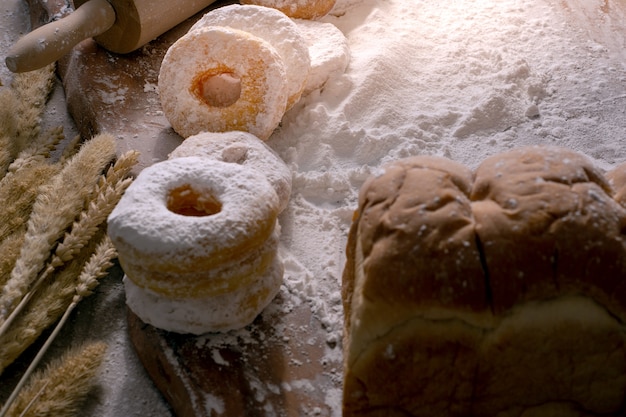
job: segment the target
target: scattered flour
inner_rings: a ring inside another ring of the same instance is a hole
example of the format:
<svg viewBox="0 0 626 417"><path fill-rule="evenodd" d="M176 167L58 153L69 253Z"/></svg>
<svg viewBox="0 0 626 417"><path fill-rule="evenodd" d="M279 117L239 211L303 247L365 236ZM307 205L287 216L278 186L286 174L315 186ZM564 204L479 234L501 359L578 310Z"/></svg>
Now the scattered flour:
<svg viewBox="0 0 626 417"><path fill-rule="evenodd" d="M586 6L586 15L575 9L564 8L560 2L545 0L453 1L447 2L387 0L341 1L330 16L321 19L338 27L347 36L351 59L345 72L337 70L320 90L313 91L284 116L281 127L268 141L294 172L294 187L290 205L281 218L286 287L293 298L309 304L327 332L329 344L341 343L342 313L340 291L347 234L361 183L388 162L420 153L449 157L473 168L487 156L515 147L536 144L562 145L586 154L606 169L626 160L626 69L625 54L615 36L625 39L625 32L599 34L590 40L589 28L576 25L593 18L592 25L607 25L609 18L596 2L596 9ZM337 364L339 349L328 348L324 359ZM340 405L341 395L329 395L326 401L336 411Z"/></svg>
<svg viewBox="0 0 626 417"><path fill-rule="evenodd" d="M558 2L546 0L450 1L342 1L323 22L335 24L347 37L351 57L346 72L337 71L320 90L312 92L284 116L281 127L268 142L294 171L294 188L290 207L281 218L288 283L302 292L335 329L342 313L334 314L344 259L345 241L359 189L365 179L389 161L418 154L443 155L472 167L488 156L514 147L542 143L565 146L589 155L602 167L608 168L626 159L626 148L621 144L626 136L626 66L623 52L609 47L617 42L612 39L590 40L586 29L574 25L579 15ZM609 19L597 6L595 19Z"/></svg>

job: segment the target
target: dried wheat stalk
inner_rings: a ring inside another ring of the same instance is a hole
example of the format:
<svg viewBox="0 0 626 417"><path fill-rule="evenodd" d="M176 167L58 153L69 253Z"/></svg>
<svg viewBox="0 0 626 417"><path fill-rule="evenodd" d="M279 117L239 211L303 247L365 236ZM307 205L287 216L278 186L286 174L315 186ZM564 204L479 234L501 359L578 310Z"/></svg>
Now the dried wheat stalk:
<svg viewBox="0 0 626 417"><path fill-rule="evenodd" d="M115 157L115 140L111 135L101 134L86 142L75 156L71 158L50 182L42 186L33 206L32 213L28 221L25 241L10 278L0 294L0 323L2 323L26 293L39 274L56 243L76 218L89 198L105 166Z"/></svg>
<svg viewBox="0 0 626 417"><path fill-rule="evenodd" d="M132 181L132 179L127 177L131 170L138 160L138 151L129 151L123 155L109 168L104 176L100 178L95 190L93 199L89 203L87 209L81 213L78 220L74 223L70 232L66 233L64 239L58 244L54 253L46 267L33 284L30 289L0 327L0 338L16 317L28 303L40 285L59 267L73 258L93 237L104 222Z"/></svg>
<svg viewBox="0 0 626 417"><path fill-rule="evenodd" d="M135 151L129 151L121 156L107 171L105 175L100 178L95 190L94 197L89 203L87 209L82 212L78 220L73 224L71 232L66 234L65 238L57 247L54 255L49 265L56 267L70 259L76 251L80 249L93 235L99 225L103 223L116 205L132 181L128 176L132 168L137 162L139 153Z"/></svg>
<svg viewBox="0 0 626 417"><path fill-rule="evenodd" d="M0 375L12 363L30 346L35 342L44 331L55 323L63 314L71 303L75 292L77 279L87 262L94 252L97 246L97 242L105 235L104 225L95 237L77 254L75 258L54 274L53 278L37 290L30 301L24 304L24 308L11 322L0 337Z"/></svg>
<svg viewBox="0 0 626 417"><path fill-rule="evenodd" d="M0 287L4 286L8 280L11 272L14 267L16 261L19 256L21 247L23 243L26 230L24 229L15 232L8 236L0 242Z"/></svg>
<svg viewBox="0 0 626 417"><path fill-rule="evenodd" d="M60 166L53 164L42 163L23 168L19 172L5 176L0 183L0 200L5 205L0 213L0 241L23 228L25 230L33 205L39 192L39 188L59 172Z"/></svg>
<svg viewBox="0 0 626 417"><path fill-rule="evenodd" d="M58 359L50 363L45 370L35 373L26 387L20 393L7 411L6 415L12 417L24 416L41 417L45 416L54 417L67 417L80 415L81 405L94 384L94 379L106 353L107 345L101 342L93 342L83 346L73 348Z"/></svg>
<svg viewBox="0 0 626 417"><path fill-rule="evenodd" d="M120 157L99 180L92 195L92 200L74 223L47 263L48 267L40 275L36 282L42 282L54 271L54 276L39 290L35 287L30 290L17 307L0 328L0 373L11 363L48 327L60 316L70 303L78 274L88 256L95 252L95 244L105 232L106 219L121 197L131 181L128 175L138 159L138 152L130 151Z"/></svg>
<svg viewBox="0 0 626 417"><path fill-rule="evenodd" d="M8 409L16 398L30 376L39 363L73 311L82 299L92 294L93 289L98 285L101 278L106 275L107 271L112 265L112 261L116 256L116 251L111 241L106 233L103 233L103 237L93 251L87 262L82 266L82 271L73 286L65 286L73 289L73 295L60 320L21 378L11 395L0 412L0 417L3 417Z"/></svg>
<svg viewBox="0 0 626 417"><path fill-rule="evenodd" d="M55 321L59 322L1 411L0 416L45 415L55 416L72 415L77 412L81 396L85 394L104 352L104 346L86 348L80 357L75 352L51 370L36 375L26 389L22 389L50 345L78 303L91 292L111 265L116 253L106 233L106 218L130 183L128 175L137 158L137 152L130 152L118 159L102 177L102 172L115 156L115 139L107 134L98 135L79 148L79 136L68 144L56 165L50 161L49 155L63 138L62 127L40 134L41 117L54 79L54 65L44 69L16 75L9 89L0 89L0 198L7 209L0 216L0 329L0 373L11 363ZM10 322L5 318L22 298L24 309ZM40 288L32 283L43 281L50 276Z"/></svg>
<svg viewBox="0 0 626 417"><path fill-rule="evenodd" d="M9 165L7 176L14 174L25 168L42 164L50 164L49 158L52 151L56 149L59 144L65 138L62 125L50 129L35 139L17 155L16 159Z"/></svg>
<svg viewBox="0 0 626 417"><path fill-rule="evenodd" d="M25 148L35 138L39 135L42 115L49 95L55 80L55 76L56 64L51 64L43 68L33 71L21 73L15 75L11 84L12 89L16 92L17 98L17 105L14 110L17 123L17 133L16 140L18 148L18 152Z"/></svg>
<svg viewBox="0 0 626 417"><path fill-rule="evenodd" d="M17 98L15 92L9 89L2 89L0 92L0 179L4 176L9 166L18 152L14 139L17 135L17 125L13 111L16 105Z"/></svg>
<svg viewBox="0 0 626 417"><path fill-rule="evenodd" d="M1 327L0 336L0 372L20 355L23 350L36 340L40 333L51 324L50 319L55 320L66 307L70 296L68 292L73 288L77 269L81 264L83 258L94 251L93 244L95 235L104 233L105 221L132 180L127 176L138 160L138 152L130 151L120 157L107 171L98 183L92 200L73 225L71 230L57 247L54 255L32 289L27 294ZM59 267L76 257L78 252L78 262L72 262L69 266L65 266L43 290L38 296L37 285L42 282ZM37 295L36 306L42 305L47 307L38 307L40 311L36 311L31 307L13 324L13 322L25 306L29 305L30 299Z"/></svg>
<svg viewBox="0 0 626 417"><path fill-rule="evenodd" d="M52 64L39 70L15 75L10 89L1 89L0 94L0 179L4 176L9 166L16 156L39 135L41 119L45 105L55 79L55 66Z"/></svg>

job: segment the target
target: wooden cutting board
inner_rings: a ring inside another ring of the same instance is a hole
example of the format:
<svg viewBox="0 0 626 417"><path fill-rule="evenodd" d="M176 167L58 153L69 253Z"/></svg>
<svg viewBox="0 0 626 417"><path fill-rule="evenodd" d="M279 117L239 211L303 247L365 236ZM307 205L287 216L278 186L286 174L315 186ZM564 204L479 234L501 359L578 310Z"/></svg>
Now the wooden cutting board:
<svg viewBox="0 0 626 417"><path fill-rule="evenodd" d="M321 324L312 315L307 305L301 305L293 309L280 294L272 304L252 325L241 331L195 337L167 333L145 324L129 311L129 325L131 339L146 370L179 417L230 416L335 416L329 404L337 404L341 390L341 363L326 353L341 348L327 342Z"/></svg>
<svg viewBox="0 0 626 417"><path fill-rule="evenodd" d="M340 348L337 341L327 341L328 335L306 303L294 303L282 291L266 310L250 327L237 332L196 337L168 333L145 324L129 311L128 318L130 337L139 359L178 417L229 416L324 416L337 415L329 404L336 404L341 390L341 369ZM170 45L187 31L202 14L198 14L137 51L127 55L117 55L107 52L91 40L84 41L58 63L58 71L64 86L68 108L82 137L89 138L100 132L108 132L117 137L118 153L137 148L142 153L136 172L164 158L183 141L170 127L162 112L156 90L160 61ZM38 27L66 8L66 0L27 0L30 8L32 27ZM221 1L210 7L218 7L228 3Z"/></svg>

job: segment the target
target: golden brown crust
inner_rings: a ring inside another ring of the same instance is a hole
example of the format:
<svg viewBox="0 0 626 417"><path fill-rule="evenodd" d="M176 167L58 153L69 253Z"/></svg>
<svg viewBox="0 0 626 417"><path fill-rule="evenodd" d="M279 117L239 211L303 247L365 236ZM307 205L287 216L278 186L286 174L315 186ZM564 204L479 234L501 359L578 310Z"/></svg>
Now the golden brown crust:
<svg viewBox="0 0 626 417"><path fill-rule="evenodd" d="M386 169L384 174L369 183L361 199L359 226L358 230L364 262L363 267L365 274L380 278L365 282L363 290L364 296L415 305L423 305L434 302L438 305L447 305L474 310L483 310L486 306L484 280L471 278L482 275L482 269L473 231L474 227L468 195L472 178L471 172L462 166L436 157L415 157L403 161ZM459 262L439 262L449 253L454 253ZM432 278L415 280L415 276Z"/></svg>
<svg viewBox="0 0 626 417"><path fill-rule="evenodd" d="M344 415L452 416L537 415L555 410L565 416L600 413L615 415L624 410L626 386L626 337L621 325L626 315L626 211L622 205L626 191L626 167L606 176L584 156L558 147L528 147L487 158L474 172L445 158L415 157L395 162L364 183L348 240L342 292L345 310L344 359Z"/></svg>
<svg viewBox="0 0 626 417"><path fill-rule="evenodd" d="M586 157L569 150L552 147L533 147L519 149L489 158L483 162L477 170L471 197L474 216L488 271L494 311L498 313L508 310L518 302L557 295L565 291L592 291L598 286L603 294L596 295L611 298L614 292L615 276L626 272L626 265L623 258L624 246L621 223L626 219L626 212L612 198L613 192L606 178Z"/></svg>
<svg viewBox="0 0 626 417"><path fill-rule="evenodd" d="M608 172L606 176L610 184L615 191L615 195L614 196L615 200L623 206L626 207L626 163L622 163L614 169Z"/></svg>

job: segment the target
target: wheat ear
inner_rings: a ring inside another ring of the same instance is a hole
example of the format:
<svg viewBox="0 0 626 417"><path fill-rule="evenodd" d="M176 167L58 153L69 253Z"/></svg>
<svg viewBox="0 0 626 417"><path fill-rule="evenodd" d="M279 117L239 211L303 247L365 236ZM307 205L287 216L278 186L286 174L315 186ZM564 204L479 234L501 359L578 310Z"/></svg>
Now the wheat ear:
<svg viewBox="0 0 626 417"><path fill-rule="evenodd" d="M4 372L5 368L15 361L23 352L39 338L43 331L53 325L63 314L71 303L74 296L78 278L87 262L93 254L99 242L105 234L105 225L103 225L94 238L80 252L74 259L55 272L54 276L36 291L29 303L25 304L20 314L15 316L0 336L0 375Z"/></svg>
<svg viewBox="0 0 626 417"><path fill-rule="evenodd" d="M0 243L0 267L0 288L5 285L9 278L12 270L18 257L19 257L20 249L23 243L25 234L25 227L24 229L17 231L3 239Z"/></svg>
<svg viewBox="0 0 626 417"><path fill-rule="evenodd" d="M137 162L139 153L135 151L129 151L121 156L107 171L97 184L94 197L90 202L87 209L82 212L78 220L74 223L70 232L66 234L63 240L56 248L54 254L44 270L18 304L9 315L0 327L0 337L2 335L27 304L38 288L56 268L71 260L89 241L96 233L101 225L106 219L132 181L132 179L127 177L133 167Z"/></svg>
<svg viewBox="0 0 626 417"><path fill-rule="evenodd" d="M14 159L18 152L17 145L15 138L17 135L17 122L14 115L14 110L16 106L17 98L15 92L7 88L3 88L0 92L0 178L4 177L9 166Z"/></svg>
<svg viewBox="0 0 626 417"><path fill-rule="evenodd" d="M0 294L0 323L4 321L17 303L26 293L29 287L35 280L55 244L81 211L92 192L104 167L113 159L115 152L115 139L109 134L100 134L84 144L76 155L67 162L59 174L43 187L34 204L32 213L27 224L27 231L20 255L11 274L10 278Z"/></svg>
<svg viewBox="0 0 626 417"><path fill-rule="evenodd" d="M60 171L60 166L55 164L51 165L44 163L21 169L19 172L5 176L0 183L0 200L5 205L0 212L0 241L4 240L6 237L22 228L25 228L33 206L39 192L40 187L47 182Z"/></svg>
<svg viewBox="0 0 626 417"><path fill-rule="evenodd" d="M8 176L24 168L44 163L48 163L47 159L52 151L56 149L58 145L65 137L62 126L58 126L48 130L46 133L41 135L34 140L24 149L19 153L14 161L10 165L8 169Z"/></svg>
<svg viewBox="0 0 626 417"><path fill-rule="evenodd" d="M67 417L79 415L80 408L89 392L93 388L98 369L103 361L108 346L101 342L93 342L84 346L72 348L61 357L51 362L45 370L36 372L32 377L29 383L19 394L5 412L7 416L13 417L24 416L44 416Z"/></svg>
<svg viewBox="0 0 626 417"><path fill-rule="evenodd" d="M70 159L77 152L80 147L81 138L80 135L75 135L71 140L66 143L62 153L59 159L59 163L63 164Z"/></svg>
<svg viewBox="0 0 626 417"><path fill-rule="evenodd" d="M60 171L61 164L49 164L47 160L50 151L54 149L63 138L62 127L50 129L47 135L43 135L31 145L19 154L17 159L10 164L7 175L0 180L0 199L4 204L4 209L0 214L0 241L4 239L7 235L14 232L26 223L31 211L34 202L39 192L39 188Z"/></svg>
<svg viewBox="0 0 626 417"><path fill-rule="evenodd" d="M43 68L33 71L21 73L15 75L11 84L12 89L16 92L17 98L17 105L14 110L17 123L17 134L16 139L19 152L28 145L30 141L39 135L41 119L47 100L54 84L55 76L55 64L51 64Z"/></svg>
<svg viewBox="0 0 626 417"><path fill-rule="evenodd" d="M107 271L112 265L112 261L116 256L117 253L109 237L105 234L100 244L96 248L93 254L84 266L77 283L72 301L50 335L46 340L16 386L0 413L0 417L4 417L12 403L18 396L20 391L49 348L52 343L57 336L72 312L82 299L92 294L93 289L98 285L101 278L106 275Z"/></svg>
<svg viewBox="0 0 626 417"><path fill-rule="evenodd" d="M20 151L39 135L41 118L47 99L54 83L54 74L55 66L53 64L38 70L26 73L16 74L11 84L11 88L5 88L0 91L0 179L4 176L9 166Z"/></svg>
<svg viewBox="0 0 626 417"><path fill-rule="evenodd" d="M100 224L104 222L132 181L128 176L132 168L137 162L139 154L137 151L129 151L121 156L107 171L98 183L94 194L95 198L91 200L87 209L81 213L79 220L74 223L71 230L57 247L53 259L50 264L56 267L70 259L93 235Z"/></svg>
<svg viewBox="0 0 626 417"><path fill-rule="evenodd" d="M102 245L101 241L106 235L106 225L102 225L97 235L81 250L79 255L54 274L54 279L50 280L37 291L33 298L21 314L17 316L14 322L0 338L0 376L8 365L12 363L22 354L24 350L37 340L44 330L51 326L61 317L71 304L76 294L76 290L81 273L85 274L89 260L93 263L97 258L101 261L105 260L104 254L108 254L102 248L96 249ZM111 251L108 255L113 256ZM100 251L98 255L94 253Z"/></svg>
<svg viewBox="0 0 626 417"><path fill-rule="evenodd" d="M106 275L109 268L113 265L113 261L117 256L117 252L112 242L106 233L96 248L92 256L83 269L81 274L78 279L78 283L76 287L76 293L71 304L76 305L84 298L92 294L93 289L99 284L99 280Z"/></svg>

